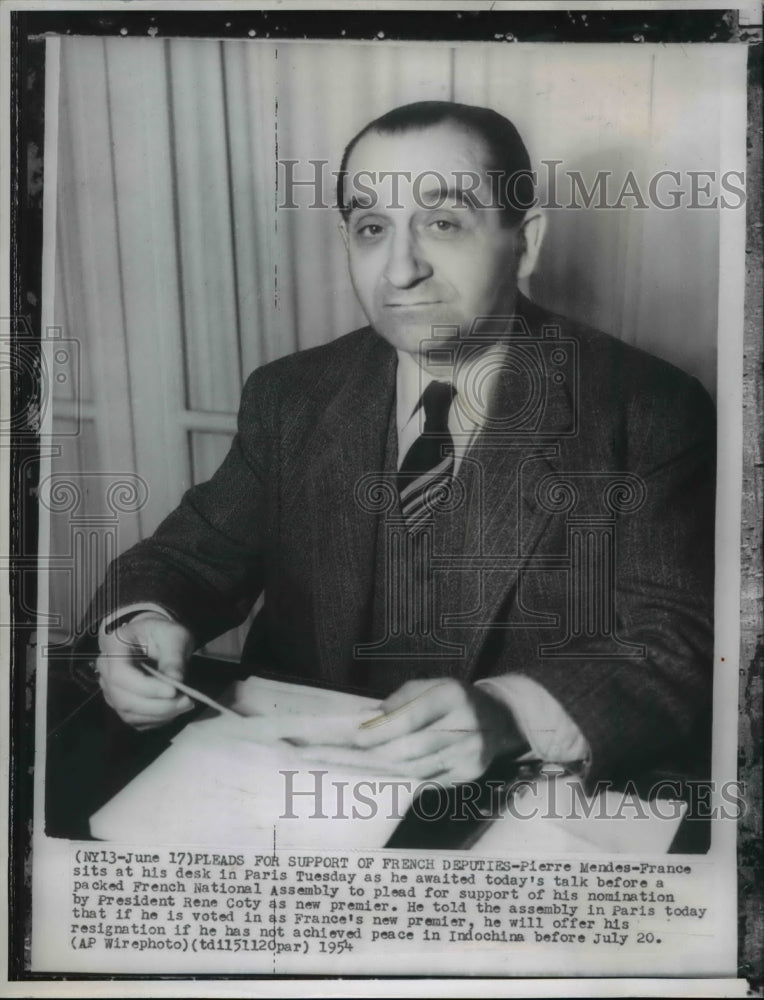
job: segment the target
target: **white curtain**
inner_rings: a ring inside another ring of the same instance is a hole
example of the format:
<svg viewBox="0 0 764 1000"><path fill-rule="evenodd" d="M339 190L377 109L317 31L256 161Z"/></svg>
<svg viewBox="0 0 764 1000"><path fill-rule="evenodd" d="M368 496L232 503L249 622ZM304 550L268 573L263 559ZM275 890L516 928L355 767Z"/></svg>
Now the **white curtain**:
<svg viewBox="0 0 764 1000"><path fill-rule="evenodd" d="M146 502L119 517L117 546L121 549L151 532L190 484L208 478L229 447L242 381L254 367L296 350L326 342L365 322L348 280L335 210L309 208L314 192L303 186L294 193L299 209L277 209L286 179L276 160L295 160L294 177L311 178L310 160L325 160L328 181L349 138L368 121L396 105L423 99L450 99L492 106L515 121L535 160L562 160L561 170L580 170L589 183L597 170L610 169L618 179L631 169L642 184L658 169L714 170L719 158L718 71L706 48L620 47L554 46L490 46L416 45L62 37L59 88L59 124L55 323L81 346L77 393L58 394L56 427L81 426L54 462L54 477L131 473L146 483ZM714 211L648 209L551 211L547 243L530 291L537 300L637 343L698 375L712 391L715 374L718 220ZM54 576L52 599L65 636L74 615L69 585ZM63 555L71 541L67 514L52 515L52 546ZM103 490L89 487L83 500L85 514L104 510ZM104 566L98 556L83 589L92 589Z"/></svg>
<svg viewBox="0 0 764 1000"><path fill-rule="evenodd" d="M637 208L637 199L624 198L625 208L566 209L549 211L549 226L541 260L530 285L535 299L565 314L575 316L663 357L699 377L711 392L715 392L718 260L718 216L714 210L687 207L692 183L688 171L711 171L718 178L720 151L720 61L711 47L556 45L552 53L533 45L508 53L504 47L465 46L455 55L454 100L493 107L514 121L525 140L542 183L552 168L541 166L546 161L562 161L556 172L580 171L588 191L593 188L598 171L610 171L608 202L615 203L630 170L648 202L650 181L660 170L679 171L681 182L666 177L656 189L659 200L671 205L670 188L683 188L685 206L668 210L657 207ZM556 200L569 204L569 188L560 177Z"/></svg>

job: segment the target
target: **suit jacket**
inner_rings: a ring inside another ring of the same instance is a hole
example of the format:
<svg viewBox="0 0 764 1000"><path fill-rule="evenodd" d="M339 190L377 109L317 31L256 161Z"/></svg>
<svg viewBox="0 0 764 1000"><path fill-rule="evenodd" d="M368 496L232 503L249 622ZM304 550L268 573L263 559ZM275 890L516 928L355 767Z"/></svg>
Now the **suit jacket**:
<svg viewBox="0 0 764 1000"><path fill-rule="evenodd" d="M409 677L454 676L466 682L514 671L544 684L579 726L591 747L590 781L633 774L650 767L684 771L707 737L712 680L712 630L715 431L713 406L701 385L678 369L606 335L547 312L522 298L491 408L494 420L475 441L460 469L455 507L436 516L432 539L433 629L428 635L385 637L385 594L396 571L388 556L398 508L386 484L396 467L395 351L369 327L267 365L251 374L243 391L236 435L229 454L210 482L191 488L155 534L115 561L97 607L150 600L164 606L193 631L200 644L243 621L261 591L266 599L244 646L244 663L301 680L348 686L384 697Z"/></svg>

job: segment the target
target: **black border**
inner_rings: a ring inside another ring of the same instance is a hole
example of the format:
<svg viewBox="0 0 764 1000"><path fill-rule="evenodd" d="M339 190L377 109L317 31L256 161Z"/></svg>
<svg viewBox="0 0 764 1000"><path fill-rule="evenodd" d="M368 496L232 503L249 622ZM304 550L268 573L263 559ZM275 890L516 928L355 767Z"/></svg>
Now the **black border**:
<svg viewBox="0 0 764 1000"><path fill-rule="evenodd" d="M184 11L62 10L11 11L11 295L13 352L40 342L41 326L42 192L30 167L30 154L44 158L44 39L46 35L149 36L400 41L564 42L752 43L749 56L751 86L761 90L761 51L759 34L739 29L736 10L682 9L674 10L515 10L495 12L459 9L435 11L284 10L243 10L211 11L189 6ZM365 980L369 976L251 975L121 975L33 973L26 968L31 946L31 872L34 742L34 670L29 661L34 641L36 594L35 573L24 572L24 558L36 554L37 528L35 493L39 477L39 441L28 428L14 428L11 437L11 610L13 625L10 674L9 917L8 925L9 981L334 980ZM22 414L41 396L39 374L15 365L11 375L11 413ZM755 943L756 927L740 928L739 961L752 986L761 982L764 971ZM373 976L391 981L439 976ZM749 147L756 129L749 120ZM743 962L746 951L755 960ZM756 892L761 893L761 868Z"/></svg>
<svg viewBox="0 0 764 1000"><path fill-rule="evenodd" d="M24 35L45 33L107 35L115 34L202 37L212 34L222 38L249 37L254 30L258 37L278 38L390 40L484 41L655 42L724 42L733 39L736 11L685 9L657 11L639 10L637 3L634 10L602 11L538 11L518 9L498 12L459 9L436 11L392 11L334 10L207 11L190 5L185 11L38 11L17 14Z"/></svg>
<svg viewBox="0 0 764 1000"><path fill-rule="evenodd" d="M37 604L37 574L24 566L26 560L37 555L38 518L35 491L39 481L40 444L33 427L13 419L11 426L10 484L10 596L12 629L11 640L9 740L10 744L8 888L9 979L21 970L31 948L31 874L34 746L34 680L29 664L36 624L33 610ZM11 17L11 104L10 323L13 358L11 373L11 414L26 415L42 397L39 371L18 362L19 352L35 354L38 366L41 319L42 247L42 189L34 194L34 181L28 168L33 149L41 162L44 155L44 42L29 42L21 25Z"/></svg>

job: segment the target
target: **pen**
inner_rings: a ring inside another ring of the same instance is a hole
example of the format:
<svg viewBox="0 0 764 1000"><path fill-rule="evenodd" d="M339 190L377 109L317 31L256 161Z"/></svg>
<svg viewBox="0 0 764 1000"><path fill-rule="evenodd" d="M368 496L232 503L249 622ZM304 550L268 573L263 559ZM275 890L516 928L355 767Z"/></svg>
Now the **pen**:
<svg viewBox="0 0 764 1000"><path fill-rule="evenodd" d="M441 684L439 683L428 688L423 692L414 698L395 709L392 712L376 716L358 725L358 729L370 729L380 725L390 720L409 708L414 702L435 689Z"/></svg>
<svg viewBox="0 0 764 1000"><path fill-rule="evenodd" d="M143 659L140 666L150 675L170 685L193 700L201 703L224 715L230 716L239 719L243 718L240 714L220 704L210 697L175 678L161 673Z"/></svg>

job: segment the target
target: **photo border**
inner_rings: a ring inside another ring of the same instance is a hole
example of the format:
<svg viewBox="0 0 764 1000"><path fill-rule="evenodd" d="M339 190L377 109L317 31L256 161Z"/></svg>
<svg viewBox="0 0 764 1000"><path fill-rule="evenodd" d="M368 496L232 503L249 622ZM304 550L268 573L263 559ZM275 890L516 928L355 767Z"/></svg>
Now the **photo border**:
<svg viewBox="0 0 764 1000"><path fill-rule="evenodd" d="M354 5L334 10L244 9L208 11L197 9L125 9L123 5L82 10L16 6L10 11L11 107L10 315L18 321L7 320L16 357L20 347L38 343L41 319L42 179L44 156L45 35L56 34L250 37L411 41L478 41L500 45L517 41L618 42L629 45L651 42L742 44L748 45L748 119L743 458L743 506L741 524L741 646L738 744L740 768L738 776L748 790L748 814L740 821L738 837L739 910L739 971L755 990L761 985L764 972L761 816L761 705L763 653L761 642L762 425L762 305L761 154L762 90L761 28L741 23L737 10L693 6L670 10L605 10L595 5L571 10L365 10ZM40 441L29 425L11 429L9 483L11 584L10 759L9 804L9 981L104 980L98 975L32 973L25 968L29 948L32 785L34 754L34 664L27 661L35 630L35 577L23 565L37 548L36 492ZM13 415L25 412L39 387L39 373L12 371L10 405ZM218 976L206 973L172 980L334 979L314 976ZM109 980L134 981L150 977L114 975Z"/></svg>

